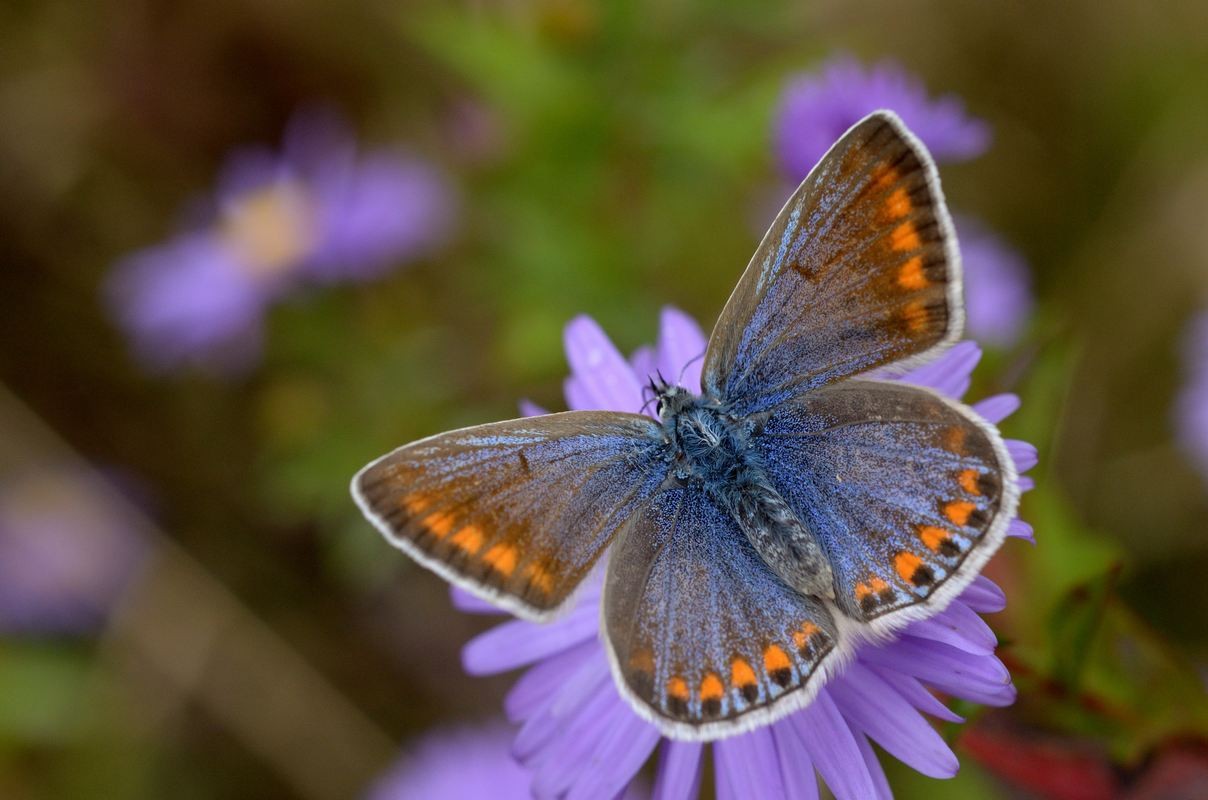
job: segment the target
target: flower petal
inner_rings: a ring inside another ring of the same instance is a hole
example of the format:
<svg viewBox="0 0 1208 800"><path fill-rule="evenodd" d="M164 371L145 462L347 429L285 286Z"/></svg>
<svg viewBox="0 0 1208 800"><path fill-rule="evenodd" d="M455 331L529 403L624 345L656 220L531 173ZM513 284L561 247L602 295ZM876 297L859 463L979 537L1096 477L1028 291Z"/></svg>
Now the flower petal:
<svg viewBox="0 0 1208 800"><path fill-rule="evenodd" d="M506 614L506 611L458 586L450 586L450 598L454 608L465 613L478 614Z"/></svg>
<svg viewBox="0 0 1208 800"><path fill-rule="evenodd" d="M513 685L505 697L504 708L509 720L517 722L531 718L553 702L556 696L551 687L560 687L566 685L572 677L596 651L593 642L588 641L568 650L546 658L524 673Z"/></svg>
<svg viewBox="0 0 1208 800"><path fill-rule="evenodd" d="M698 797L701 778L702 743L664 740L661 751L652 800L693 800Z"/></svg>
<svg viewBox="0 0 1208 800"><path fill-rule="evenodd" d="M826 784L838 800L862 800L876 795L876 788L864 762L854 735L826 690L824 688L804 710L787 718L792 724L791 728L807 751Z"/></svg>
<svg viewBox="0 0 1208 800"><path fill-rule="evenodd" d="M973 654L992 655L997 644L996 636L986 623L968 606L960 602L954 602L942 612L926 620L912 624L907 630L910 635L941 642Z"/></svg>
<svg viewBox="0 0 1208 800"><path fill-rule="evenodd" d="M660 317L657 368L666 380L676 383L695 393L701 390L701 374L704 354L707 344L705 337L700 327L692 317L673 307L663 307Z"/></svg>
<svg viewBox="0 0 1208 800"><path fill-rule="evenodd" d="M1007 694L1013 695L1009 673L999 660L992 657L973 655L937 642L928 641L905 635L890 646L868 648L860 654L863 661L907 672L945 693L977 702L999 705Z"/></svg>
<svg viewBox="0 0 1208 800"><path fill-rule="evenodd" d="M973 610L981 614L1000 612L1006 608L1006 597L1001 588L988 578L983 575L979 575L965 588L959 597L959 601L967 605Z"/></svg>
<svg viewBox="0 0 1208 800"><path fill-rule="evenodd" d="M579 402L588 404L574 406L583 409L601 409L618 411L637 412L642 404L641 385L630 366L597 323L589 317L582 315L569 322L565 330L564 339L567 358L571 366L573 376L581 391Z"/></svg>
<svg viewBox="0 0 1208 800"><path fill-rule="evenodd" d="M581 605L556 622L539 624L516 620L504 623L474 638L462 650L463 667L472 675L484 675L507 671L562 651L582 642L596 637L598 626L598 609L589 604Z"/></svg>
<svg viewBox="0 0 1208 800"><path fill-rule="evenodd" d="M714 744L715 771L717 779L719 800L727 798L767 798L785 797L785 792L781 780L776 746L771 733L765 725L741 735L719 741Z"/></svg>
<svg viewBox="0 0 1208 800"><path fill-rule="evenodd" d="M779 758L782 780L786 790L786 797L796 800L817 800L819 796L818 781L813 764L807 750L801 746L799 739L791 729L791 723L783 720L770 726Z"/></svg>
<svg viewBox="0 0 1208 800"><path fill-rule="evenodd" d="M525 417L538 416L544 415L551 412L527 399L522 399L518 404L520 414Z"/></svg>
<svg viewBox="0 0 1208 800"><path fill-rule="evenodd" d="M980 348L974 341L961 341L935 360L900 376L900 381L931 388L951 398L958 399L968 390L973 370L981 358L982 353Z"/></svg>
<svg viewBox="0 0 1208 800"><path fill-rule="evenodd" d="M633 713L618 697L617 704L626 713L613 715L617 718L602 741L593 749L589 758L590 768L584 770L567 795L568 800L589 800L593 798L609 798L618 795L634 777L658 744L660 733L655 727Z"/></svg>
<svg viewBox="0 0 1208 800"><path fill-rule="evenodd" d="M973 404L973 409L989 422L996 424L1002 421L1018 410L1020 403L1019 396L1008 393L1003 393L986 398Z"/></svg>
<svg viewBox="0 0 1208 800"><path fill-rule="evenodd" d="M857 744L876 790L875 800L893 800L893 794L881 763L867 736L857 736Z"/></svg>
<svg viewBox="0 0 1208 800"><path fill-rule="evenodd" d="M894 669L871 664L864 664L872 671L893 688L915 708L924 713L942 720L957 723L963 723L965 719L950 709L915 678Z"/></svg>
<svg viewBox="0 0 1208 800"><path fill-rule="evenodd" d="M1015 463L1017 470L1022 473L1032 469L1038 462L1038 450L1034 445L1020 440L1008 439L1006 445L1008 453Z"/></svg>
<svg viewBox="0 0 1208 800"><path fill-rule="evenodd" d="M935 730L903 696L871 670L858 663L850 663L844 673L829 683L827 689L849 723L873 739L893 756L922 774L938 778L952 777L959 770L959 763L955 755Z"/></svg>

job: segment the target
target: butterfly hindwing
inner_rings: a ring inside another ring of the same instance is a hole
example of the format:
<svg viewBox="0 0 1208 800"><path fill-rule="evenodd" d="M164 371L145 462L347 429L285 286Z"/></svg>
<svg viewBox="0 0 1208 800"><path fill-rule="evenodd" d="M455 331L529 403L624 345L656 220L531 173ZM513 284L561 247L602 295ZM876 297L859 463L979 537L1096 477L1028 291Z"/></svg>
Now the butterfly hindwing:
<svg viewBox="0 0 1208 800"><path fill-rule="evenodd" d="M969 582L1002 541L1018 500L1014 466L997 431L968 408L923 388L900 383L853 379L812 392L773 411L754 441L772 481L807 528L819 537L833 568L837 604L845 615L885 630L934 611Z"/></svg>
<svg viewBox="0 0 1208 800"><path fill-rule="evenodd" d="M961 335L960 266L953 229L940 192L937 172L927 152L891 112L875 112L853 127L834 145L794 193L765 236L717 322L704 360L704 389L742 414L765 410L805 391L950 344Z"/></svg>
<svg viewBox="0 0 1208 800"><path fill-rule="evenodd" d="M717 507L699 485L674 486L657 494L618 539L610 555L603 599L603 623L612 665L619 685L637 711L675 738L708 739L776 718L804 705L821 684L824 664L837 650L838 636L831 616L821 603L789 588L768 569L731 517Z"/></svg>
<svg viewBox="0 0 1208 800"><path fill-rule="evenodd" d="M365 514L395 544L428 568L529 619L543 618L562 605L625 523L663 483L667 469L661 455L665 446L659 426L648 417L610 412L567 412L472 427L439 435L404 446L368 465L353 480L353 493Z"/></svg>

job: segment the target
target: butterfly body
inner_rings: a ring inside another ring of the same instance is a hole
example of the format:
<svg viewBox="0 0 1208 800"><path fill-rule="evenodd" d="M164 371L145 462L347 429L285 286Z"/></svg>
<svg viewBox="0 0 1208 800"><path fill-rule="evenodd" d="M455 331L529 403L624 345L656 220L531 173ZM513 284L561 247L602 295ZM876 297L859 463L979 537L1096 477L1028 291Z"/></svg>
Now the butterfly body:
<svg viewBox="0 0 1208 800"><path fill-rule="evenodd" d="M768 414L737 417L718 401L706 395L694 395L682 387L656 384L659 411L672 453L673 475L679 482L699 484L710 498L734 520L769 567L790 586L807 595L833 597L832 576L827 557L815 536L810 533L776 489L767 473L759 452L751 447L750 440Z"/></svg>
<svg viewBox="0 0 1208 800"><path fill-rule="evenodd" d="M997 430L970 408L926 389L868 377L873 369L899 368L933 358L959 338L963 319L959 253L934 166L925 149L891 112L876 112L848 130L800 185L768 231L718 319L702 363L702 394L659 383L657 418L613 411L574 411L465 428L406 445L365 466L353 479L352 494L367 517L398 547L443 577L525 618L540 621L570 606L573 591L608 551L601 603L601 628L616 686L636 711L670 737L707 741L746 730L804 707L861 639L887 635L942 610L974 577L1003 541L1019 497L1014 465Z"/></svg>

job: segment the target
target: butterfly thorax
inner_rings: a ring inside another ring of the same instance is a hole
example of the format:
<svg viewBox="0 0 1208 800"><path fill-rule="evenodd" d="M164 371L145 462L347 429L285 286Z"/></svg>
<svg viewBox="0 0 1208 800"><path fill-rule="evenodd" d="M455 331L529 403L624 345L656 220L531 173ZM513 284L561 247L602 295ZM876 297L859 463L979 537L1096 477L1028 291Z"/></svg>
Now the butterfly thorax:
<svg viewBox="0 0 1208 800"><path fill-rule="evenodd" d="M828 559L819 541L803 524L773 484L756 449L749 445L755 425L752 420L735 416L724 406L706 396L696 396L681 387L664 386L658 386L659 412L670 448L673 475L679 482L700 484L717 505L732 516L766 564L789 585L807 595L833 597L833 576Z"/></svg>

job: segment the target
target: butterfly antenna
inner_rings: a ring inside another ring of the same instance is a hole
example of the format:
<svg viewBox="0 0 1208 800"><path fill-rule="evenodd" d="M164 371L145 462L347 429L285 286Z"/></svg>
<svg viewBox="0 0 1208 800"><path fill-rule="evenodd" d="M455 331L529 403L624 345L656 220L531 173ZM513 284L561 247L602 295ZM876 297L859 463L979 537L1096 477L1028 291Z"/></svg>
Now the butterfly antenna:
<svg viewBox="0 0 1208 800"><path fill-rule="evenodd" d="M700 360L704 357L706 351L701 351L698 355L687 361L681 369L679 376L677 380L677 384L682 386L683 377L688 367Z"/></svg>

